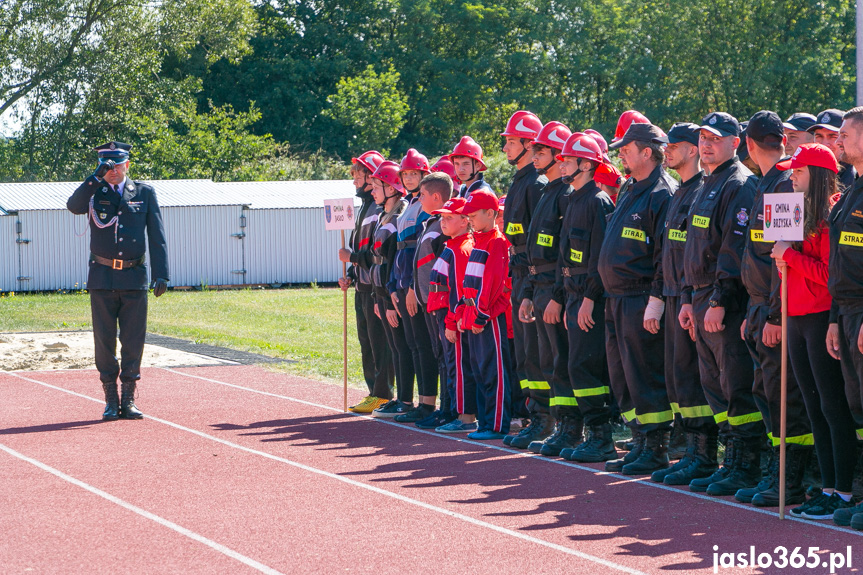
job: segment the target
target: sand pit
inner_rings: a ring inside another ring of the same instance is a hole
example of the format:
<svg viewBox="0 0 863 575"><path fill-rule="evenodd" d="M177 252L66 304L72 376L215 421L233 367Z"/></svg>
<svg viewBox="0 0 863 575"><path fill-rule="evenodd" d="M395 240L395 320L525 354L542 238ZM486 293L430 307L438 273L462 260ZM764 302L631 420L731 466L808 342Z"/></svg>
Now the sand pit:
<svg viewBox="0 0 863 575"><path fill-rule="evenodd" d="M80 332L10 333L0 334L0 370L13 371L38 371L64 369L94 369L94 347L92 331ZM155 345L146 344L143 353L142 367L170 367L224 365L234 363L220 359L171 349ZM119 355L120 347L119 341L116 348Z"/></svg>

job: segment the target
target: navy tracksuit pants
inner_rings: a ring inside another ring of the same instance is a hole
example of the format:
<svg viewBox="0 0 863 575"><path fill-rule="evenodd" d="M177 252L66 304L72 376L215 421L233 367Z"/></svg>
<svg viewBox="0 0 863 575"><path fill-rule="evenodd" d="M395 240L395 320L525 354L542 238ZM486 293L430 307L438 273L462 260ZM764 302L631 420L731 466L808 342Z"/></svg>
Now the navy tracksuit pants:
<svg viewBox="0 0 863 575"><path fill-rule="evenodd" d="M461 334L462 339L468 342L470 361L476 383L475 399L478 431L491 430L502 433L508 433L510 428L511 410L511 379L510 354L505 315L501 314L494 318L491 318L483 331L478 334L467 331Z"/></svg>
<svg viewBox="0 0 863 575"><path fill-rule="evenodd" d="M454 357L454 347L445 337L445 318L447 313L447 309L439 309L424 314L434 355L437 360L440 377L440 401L441 411L448 413L454 413L452 402L452 396L451 382L454 386L454 374L455 368L454 359L448 362L448 357ZM450 365L453 372L450 374Z"/></svg>

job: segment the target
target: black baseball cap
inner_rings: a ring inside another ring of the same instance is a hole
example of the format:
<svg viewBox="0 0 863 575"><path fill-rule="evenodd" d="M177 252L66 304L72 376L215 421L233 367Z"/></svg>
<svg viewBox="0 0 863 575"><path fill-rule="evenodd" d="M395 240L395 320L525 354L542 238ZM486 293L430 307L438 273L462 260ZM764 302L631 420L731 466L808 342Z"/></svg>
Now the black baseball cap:
<svg viewBox="0 0 863 575"><path fill-rule="evenodd" d="M836 132L838 132L841 126L845 112L837 109L828 109L819 113L816 120L816 123L806 130L813 133L816 129L823 128Z"/></svg>
<svg viewBox="0 0 863 575"><path fill-rule="evenodd" d="M750 122L748 120L740 123L740 141L736 150L736 154L740 161L742 162L749 158L749 154L746 136L748 126Z"/></svg>
<svg viewBox="0 0 863 575"><path fill-rule="evenodd" d="M797 131L808 131L813 125L817 123L817 118L812 114L801 112L796 112L789 117L783 124L783 125L786 130Z"/></svg>
<svg viewBox="0 0 863 575"><path fill-rule="evenodd" d="M746 137L750 138L758 142L764 143L772 138L776 141L781 141L784 135L784 127L781 118L774 112L766 110L761 110L753 115L748 122L745 132Z"/></svg>
<svg viewBox="0 0 863 575"><path fill-rule="evenodd" d="M709 131L715 135L722 137L732 136L736 137L740 135L740 126L736 118L729 114L724 112L712 112L703 118L700 129Z"/></svg>
<svg viewBox="0 0 863 575"><path fill-rule="evenodd" d="M700 127L696 124L688 122L678 122L673 125L667 134L668 142L674 144L682 142L687 142L697 146L699 141L700 131Z"/></svg>
<svg viewBox="0 0 863 575"><path fill-rule="evenodd" d="M659 144L668 143L668 138L664 132L658 127L652 124L632 123L627 130L622 138L616 142L612 142L609 146L610 149L617 149L634 141L640 141L650 143L657 143Z"/></svg>

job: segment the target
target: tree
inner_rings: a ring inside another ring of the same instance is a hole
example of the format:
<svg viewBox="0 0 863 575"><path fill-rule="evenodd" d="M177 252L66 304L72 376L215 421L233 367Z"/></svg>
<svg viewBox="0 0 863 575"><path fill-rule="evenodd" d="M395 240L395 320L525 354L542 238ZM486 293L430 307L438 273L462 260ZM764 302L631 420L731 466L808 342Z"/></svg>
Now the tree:
<svg viewBox="0 0 863 575"><path fill-rule="evenodd" d="M386 145L399 134L405 122L408 105L398 86L400 74L391 67L379 76L371 65L362 74L349 78L342 78L337 85L337 92L328 98L329 107L323 113L339 122L345 129L348 136L348 152L357 156L368 148L368 142L374 142L385 156L389 154Z"/></svg>

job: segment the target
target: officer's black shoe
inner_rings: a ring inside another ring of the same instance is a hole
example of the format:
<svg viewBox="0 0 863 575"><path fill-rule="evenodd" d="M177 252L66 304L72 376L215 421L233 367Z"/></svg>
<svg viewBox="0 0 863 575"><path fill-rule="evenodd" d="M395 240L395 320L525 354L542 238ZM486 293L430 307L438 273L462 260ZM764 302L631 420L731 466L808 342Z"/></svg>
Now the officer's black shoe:
<svg viewBox="0 0 863 575"><path fill-rule="evenodd" d="M724 479L709 485L706 490L707 495L720 496L734 495L738 490L756 486L762 477L760 465L761 447L760 438L735 439L735 462L732 466L732 472Z"/></svg>
<svg viewBox="0 0 863 575"><path fill-rule="evenodd" d="M667 453L667 449L669 434L669 430L654 430L647 433L644 446L639 456L635 461L625 464L620 471L625 475L642 475L651 474L658 470L667 468L669 464Z"/></svg>
<svg viewBox="0 0 863 575"><path fill-rule="evenodd" d="M134 405L134 395L136 387L136 382L122 382L121 387L120 412L120 417L124 419L143 419L143 413Z"/></svg>
<svg viewBox="0 0 863 575"><path fill-rule="evenodd" d="M614 445L612 434L612 426L608 423L598 425L590 425L588 431L587 440L582 443L573 449L564 449L558 454L563 458L572 461L588 463L597 463L617 459L617 452Z"/></svg>
<svg viewBox="0 0 863 575"><path fill-rule="evenodd" d="M785 505L794 505L806 501L805 490L803 486L803 477L813 448L809 446L795 445L787 445L786 472ZM772 507L779 506L780 499L779 492L779 480L778 473L780 465L776 464L777 471L775 479L769 489L760 491L753 496L751 502L754 506L765 507ZM779 457L777 452L776 456L777 462Z"/></svg>
<svg viewBox="0 0 863 575"><path fill-rule="evenodd" d="M624 465L631 463L637 460L644 448L645 440L645 435L637 431L633 430L633 448L623 457L624 458L606 461L605 466L605 471L612 472L620 472Z"/></svg>
<svg viewBox="0 0 863 575"><path fill-rule="evenodd" d="M116 383L102 383L103 390L105 395L106 406L102 416L102 419L107 421L116 420L120 417L119 410L120 401L118 395L118 387Z"/></svg>
<svg viewBox="0 0 863 575"><path fill-rule="evenodd" d="M551 441L555 440L562 430L562 422L558 420L554 420L553 432L548 436L544 438L532 441L530 443L527 447L528 451L538 454L540 453L542 447L546 441Z"/></svg>
<svg viewBox="0 0 863 575"><path fill-rule="evenodd" d="M525 428L510 441L509 446L518 449L525 449L534 441L540 441L552 434L555 424L555 420L549 414L537 413L532 418L530 425Z"/></svg>
<svg viewBox="0 0 863 575"><path fill-rule="evenodd" d="M738 440L729 437L726 442L725 450L725 454L722 466L711 474L700 478L693 479L689 484L690 490L694 492L705 492L710 484L726 479L730 474L733 467L735 456L735 445ZM718 438L714 438L713 441L717 441L717 449L718 447Z"/></svg>
<svg viewBox="0 0 863 575"><path fill-rule="evenodd" d="M693 480L699 479L711 476L717 471L717 457L718 439L715 434L693 433L691 439L693 443L691 452L680 463L686 460L686 464L678 467L673 471L665 475L662 482L667 485L690 485Z"/></svg>
<svg viewBox="0 0 863 575"><path fill-rule="evenodd" d="M675 421L672 428L668 448L668 456L669 460L678 460L685 457L689 444L689 438L690 432L686 432L683 428L679 416Z"/></svg>
<svg viewBox="0 0 863 575"><path fill-rule="evenodd" d="M546 456L558 456L563 449L574 449L583 442L583 418L579 415L577 416L563 416L559 423L560 431L554 439L550 438L543 442L540 450L540 454Z"/></svg>
<svg viewBox="0 0 863 575"><path fill-rule="evenodd" d="M779 472L779 446L772 448L769 455L767 469L767 473L755 487L740 489L735 493L734 498L738 501L744 503L751 503L754 496L759 492L771 489L778 480Z"/></svg>

